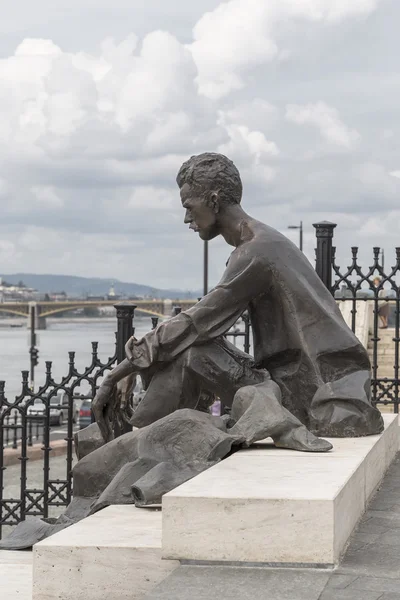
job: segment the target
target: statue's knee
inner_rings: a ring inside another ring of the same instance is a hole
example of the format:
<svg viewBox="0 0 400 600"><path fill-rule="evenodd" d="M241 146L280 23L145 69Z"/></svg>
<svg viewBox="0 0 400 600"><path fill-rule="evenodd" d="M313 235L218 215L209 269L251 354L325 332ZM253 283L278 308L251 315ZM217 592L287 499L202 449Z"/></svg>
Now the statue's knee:
<svg viewBox="0 0 400 600"><path fill-rule="evenodd" d="M200 346L193 346L189 348L183 353L182 358L182 366L187 369L191 371L198 371L199 366L203 363L205 355L207 354L207 346L204 345Z"/></svg>
<svg viewBox="0 0 400 600"><path fill-rule="evenodd" d="M141 411L137 408L133 416L130 420L131 425L134 427L138 428L142 428L147 426L154 422L154 417L153 419L148 415L142 411Z"/></svg>
<svg viewBox="0 0 400 600"><path fill-rule="evenodd" d="M74 494L77 496L87 496L87 488L86 484L88 479L89 471L87 463L89 463L85 456L74 466L72 471L73 479L73 484Z"/></svg>

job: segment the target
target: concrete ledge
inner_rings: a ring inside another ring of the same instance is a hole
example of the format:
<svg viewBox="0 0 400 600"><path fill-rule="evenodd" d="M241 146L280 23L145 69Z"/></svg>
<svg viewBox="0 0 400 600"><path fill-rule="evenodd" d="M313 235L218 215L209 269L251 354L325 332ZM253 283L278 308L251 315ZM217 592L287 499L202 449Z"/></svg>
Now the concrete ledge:
<svg viewBox="0 0 400 600"><path fill-rule="evenodd" d="M20 462L21 454L21 449L20 445L17 449L9 448L4 448L4 465L5 467L17 464ZM61 456L67 453L67 442L64 440L55 440L50 442L51 449L50 456L51 457ZM27 457L31 460L40 460L43 456L43 444L36 444L27 447Z"/></svg>
<svg viewBox="0 0 400 600"><path fill-rule="evenodd" d="M161 560L161 512L153 509L138 509L131 505L109 507L35 545L33 549L33 600L131 600L142 598L147 594L179 565L178 561Z"/></svg>
<svg viewBox="0 0 400 600"><path fill-rule="evenodd" d="M276 449L267 440L249 449L238 452L163 497L163 558L187 561L208 561L248 564L332 566L338 563L353 530L366 508L368 501L377 488L398 450L399 438L397 415L384 415L385 430L381 435L355 439L333 439L334 450L326 454L312 454Z"/></svg>

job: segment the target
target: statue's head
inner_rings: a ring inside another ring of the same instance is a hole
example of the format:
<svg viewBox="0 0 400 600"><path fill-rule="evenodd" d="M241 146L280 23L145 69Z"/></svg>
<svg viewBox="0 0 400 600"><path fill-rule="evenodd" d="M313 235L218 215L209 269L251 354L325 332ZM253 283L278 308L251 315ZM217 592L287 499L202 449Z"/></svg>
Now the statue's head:
<svg viewBox="0 0 400 600"><path fill-rule="evenodd" d="M182 165L177 176L177 182L180 189L182 205L186 210L184 222L190 224L190 228L199 233L200 238L204 240L210 240L220 234L219 218L222 212L232 205L240 204L242 196L242 184L239 172L231 160L222 154L212 153L204 153L191 158Z"/></svg>

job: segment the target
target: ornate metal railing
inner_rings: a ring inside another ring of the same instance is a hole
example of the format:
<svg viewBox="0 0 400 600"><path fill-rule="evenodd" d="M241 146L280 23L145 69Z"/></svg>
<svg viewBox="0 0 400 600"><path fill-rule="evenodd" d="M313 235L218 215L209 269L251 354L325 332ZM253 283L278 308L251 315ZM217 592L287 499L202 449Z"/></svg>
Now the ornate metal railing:
<svg viewBox="0 0 400 600"><path fill-rule="evenodd" d="M46 362L46 381L36 392L32 392L29 386L29 371L22 371L22 382L21 393L12 401L6 397L5 381L0 381L0 537L4 525L12 526L29 516L49 517L49 508L66 506L71 502L72 492L72 477L74 422L75 418L74 405L78 390L83 383L89 389L84 397L93 398L105 373L124 358L124 347L127 340L135 332L132 323L134 315L135 305L116 305L117 316L116 348L113 356L102 362L98 355L98 342L92 342L92 357L91 364L80 372L75 365L75 352L69 352L69 365L67 374L57 381L52 376L52 362ZM51 473L51 461L57 444L51 438L51 416L52 398L64 394L63 406L67 407L65 426L67 433L64 439L65 471L63 478L52 478ZM27 471L31 453L34 445L38 448L37 442L39 442L40 459L43 466L43 482L41 486L31 486ZM15 465L15 457L19 463L19 491L16 497L4 497L7 469L7 464L11 459ZM29 409L36 401L44 405L43 417L31 416Z"/></svg>
<svg viewBox="0 0 400 600"><path fill-rule="evenodd" d="M49 507L68 506L72 496L72 481L71 474L73 458L73 445L74 397L76 389L85 381L91 389L90 397L93 397L98 386L98 381L104 374L106 370L111 368L116 361L116 353L103 364L97 356L97 342L92 342L92 363L81 373L75 367L75 352L69 352L69 370L67 375L57 382L52 378L52 362L46 362L46 379L44 385L35 393L30 390L28 380L28 371L22 371L22 389L20 395L10 402L6 397L4 381L0 382L0 404L2 411L0 418L0 448L8 447L10 420L13 440L12 449L19 449L20 473L20 493L18 499L3 498L1 492L4 486L5 462L7 455L4 451L0 453L0 534L2 525L13 525L31 515L45 517L49 517ZM67 434L65 438L66 450L65 479L52 479L50 472L50 459L52 451L50 419L51 399L61 394L66 394L67 417L66 422ZM27 473L28 451L35 437L34 428L36 428L36 437L42 437L43 484L41 488L29 487ZM38 400L44 405L44 416L38 419L29 415L28 409Z"/></svg>
<svg viewBox="0 0 400 600"><path fill-rule="evenodd" d="M371 362L372 380L372 400L374 404L387 406L395 412L399 412L399 399L400 383L399 379L400 305L400 248L395 249L395 264L386 271L383 264L384 254L378 246L373 248L371 265L364 271L359 262L357 247L351 247L351 264L342 270L336 261L336 249L333 245L333 236L336 225L327 221L315 225L317 238L316 259L316 270L320 277L339 303L350 303L350 326L356 334L360 313L367 311L368 347ZM381 316L386 312L388 323L385 329Z"/></svg>

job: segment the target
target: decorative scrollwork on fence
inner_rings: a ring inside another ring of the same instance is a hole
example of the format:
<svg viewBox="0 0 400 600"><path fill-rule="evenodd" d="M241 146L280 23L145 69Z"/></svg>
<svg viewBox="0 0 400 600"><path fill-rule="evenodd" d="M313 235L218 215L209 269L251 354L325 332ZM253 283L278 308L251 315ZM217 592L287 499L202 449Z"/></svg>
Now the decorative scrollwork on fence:
<svg viewBox="0 0 400 600"><path fill-rule="evenodd" d="M92 342L92 363L80 373L75 365L75 352L69 352L68 374L57 382L52 376L52 361L46 361L46 374L45 383L35 393L29 388L28 371L22 371L22 391L13 401L7 400L4 381L0 381L0 534L3 525L15 525L29 515L48 518L50 506L68 506L72 497L73 426L76 415L74 408L75 399L82 396L76 392L84 381L90 389L84 398L93 398L99 386L100 380L104 375L117 361L116 353L105 362L101 361L98 355L98 342ZM53 398L60 398L63 394L62 406L66 407L67 417L65 422L67 434L64 439L66 443L66 467L65 478L55 480L50 477L50 459L54 444L50 438L51 427L50 418ZM4 481L8 448L17 453L20 464L20 482L19 499L3 498ZM43 486L40 490L28 488L27 465L29 458L29 449L35 439L42 444ZM39 401L44 408L42 417L31 416L29 408Z"/></svg>
<svg viewBox="0 0 400 600"><path fill-rule="evenodd" d="M343 273L336 261L336 249L332 246L332 267L334 278L331 290L335 297L340 302L351 303L351 327L356 333L361 302L366 305L369 328L368 350L371 362L372 378L372 399L375 404L391 406L397 414L399 405L399 355L400 289L400 248L395 248L395 264L386 273L383 262L383 253L379 247L373 247L372 265L364 272L358 261L358 247L351 247L351 263Z"/></svg>

